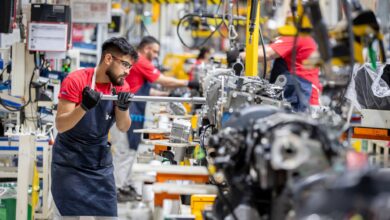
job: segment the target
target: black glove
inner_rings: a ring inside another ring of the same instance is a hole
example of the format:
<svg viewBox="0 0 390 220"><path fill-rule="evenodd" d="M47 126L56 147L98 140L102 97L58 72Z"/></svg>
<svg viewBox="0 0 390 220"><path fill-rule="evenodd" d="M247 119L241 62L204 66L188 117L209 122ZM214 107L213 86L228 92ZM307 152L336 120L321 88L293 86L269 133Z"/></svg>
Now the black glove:
<svg viewBox="0 0 390 220"><path fill-rule="evenodd" d="M128 110L131 103L130 97L131 99L134 95L134 94L127 92L119 92L118 95L118 99L115 103L119 110L124 111Z"/></svg>
<svg viewBox="0 0 390 220"><path fill-rule="evenodd" d="M200 85L198 81L190 81L188 82L188 86L190 89L194 89L199 90L200 86Z"/></svg>
<svg viewBox="0 0 390 220"><path fill-rule="evenodd" d="M88 86L84 88L82 92L82 96L81 107L86 111L87 111L93 108L100 102L101 98L101 93L93 90Z"/></svg>
<svg viewBox="0 0 390 220"><path fill-rule="evenodd" d="M183 95L181 91L177 89L172 90L169 94L169 97L182 97L182 95Z"/></svg>

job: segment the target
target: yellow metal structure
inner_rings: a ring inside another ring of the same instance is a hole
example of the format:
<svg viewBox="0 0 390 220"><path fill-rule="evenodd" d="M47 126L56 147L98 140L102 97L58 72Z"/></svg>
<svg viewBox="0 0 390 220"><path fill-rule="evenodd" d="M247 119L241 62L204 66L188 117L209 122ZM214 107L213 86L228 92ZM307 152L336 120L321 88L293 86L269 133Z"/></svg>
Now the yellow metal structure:
<svg viewBox="0 0 390 220"><path fill-rule="evenodd" d="M294 23L294 18L297 23L302 16L303 16L302 25L302 29L311 29L312 27L311 23L309 19L304 13L302 2L302 0L300 0L298 1L297 10L297 17L295 18L291 16L291 15L286 18L286 25L282 26L283 27L278 28L278 31L279 35L284 36L295 36L297 32L297 30ZM302 33L305 34L307 33Z"/></svg>
<svg viewBox="0 0 390 220"><path fill-rule="evenodd" d="M223 22L222 18L201 18L205 20L206 20L207 24L217 26ZM244 20L237 20L237 24L240 26L246 26L246 21ZM177 26L179 22L179 20L172 20L171 23L172 25ZM199 21L202 19L199 17L195 17L194 16L193 21ZM261 23L265 23L266 19L262 19L261 17L260 22ZM186 26L186 23L181 24L184 26ZM233 22L236 23L236 21Z"/></svg>
<svg viewBox="0 0 390 220"><path fill-rule="evenodd" d="M154 22L154 23L158 21L160 16L161 10L160 11L161 5L159 4L153 4L152 7L152 22Z"/></svg>
<svg viewBox="0 0 390 220"><path fill-rule="evenodd" d="M38 203L39 199L39 193L40 189L39 182L39 174L37 168L36 163L34 163L33 174L32 186L31 201L32 211L31 216L32 214L32 219L34 219L35 209Z"/></svg>
<svg viewBox="0 0 390 220"><path fill-rule="evenodd" d="M378 33L374 30L370 26L365 24L366 25L354 25L352 29L353 32L356 37L354 41L354 58L355 62L362 64L366 62L363 52L364 49L367 43L365 40L365 36L370 35L374 36L379 40L383 40L383 35L382 33ZM332 61L332 65L337 66L345 66L349 61L349 56L348 54L343 57L333 57L331 61ZM344 38L345 32L344 30L340 30L336 29L337 30L330 31L329 34L330 37L338 40ZM357 39L361 39L358 42Z"/></svg>
<svg viewBox="0 0 390 220"><path fill-rule="evenodd" d="M183 101L183 105L187 112L191 112L192 108L192 103L184 102Z"/></svg>
<svg viewBox="0 0 390 220"><path fill-rule="evenodd" d="M193 31L191 32L191 36L194 38L205 38L209 37L212 33L212 31L208 30L196 30L198 31ZM220 36L221 35L217 32L215 32L212 37L215 38L219 38Z"/></svg>
<svg viewBox="0 0 390 220"><path fill-rule="evenodd" d="M357 152L362 152L362 140L360 139L353 139L351 140L352 148Z"/></svg>
<svg viewBox="0 0 390 220"><path fill-rule="evenodd" d="M163 60L163 66L169 69L170 70L165 73L165 75L174 77L178 79L182 79L187 80L189 79L188 72L192 68L193 64L185 62L190 59L194 59L195 60L197 56L197 54L191 53L180 54L170 53L166 54L166 55ZM223 54L214 54L213 57L216 62L219 62L223 64L227 64L226 56Z"/></svg>
<svg viewBox="0 0 390 220"><path fill-rule="evenodd" d="M143 4L147 3L156 4L172 4L189 3L193 1L188 0L127 0L131 3ZM218 4L222 1L220 0L208 0L208 4Z"/></svg>
<svg viewBox="0 0 390 220"><path fill-rule="evenodd" d="M195 129L197 128L198 120L198 114L197 116L196 114L192 116L191 119L191 123L192 129L196 130Z"/></svg>
<svg viewBox="0 0 390 220"><path fill-rule="evenodd" d="M186 61L190 59L196 59L196 55L194 54L186 53L188 54L178 54L168 53L164 58L163 62L163 66L169 69L169 70L165 75L174 77L178 79L182 79L187 80L189 79L187 68L189 71L189 67L186 67Z"/></svg>
<svg viewBox="0 0 390 220"><path fill-rule="evenodd" d="M245 76L257 76L258 74L258 50L259 44L258 46L259 38L259 28L260 8L260 4L254 7L258 7L256 16L255 27L253 34L250 37L249 28L250 22L250 18L249 14L247 17L246 46L246 51ZM250 12L252 6L251 1L248 1L248 12Z"/></svg>
<svg viewBox="0 0 390 220"><path fill-rule="evenodd" d="M216 198L216 195L196 195L196 194L191 196L191 213L195 216L195 220L202 220L202 211L207 210L211 210L212 206L213 205Z"/></svg>

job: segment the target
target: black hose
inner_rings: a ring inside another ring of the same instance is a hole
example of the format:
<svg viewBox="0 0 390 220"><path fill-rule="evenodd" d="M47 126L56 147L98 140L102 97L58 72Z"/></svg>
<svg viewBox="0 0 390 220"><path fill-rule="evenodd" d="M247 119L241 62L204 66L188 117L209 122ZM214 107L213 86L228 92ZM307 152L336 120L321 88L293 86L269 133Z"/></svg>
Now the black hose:
<svg viewBox="0 0 390 220"><path fill-rule="evenodd" d="M259 33L262 45L263 53L263 77L261 77L265 79L267 71L267 60L266 53L265 44L262 31L261 25L259 25Z"/></svg>
<svg viewBox="0 0 390 220"><path fill-rule="evenodd" d="M183 22L184 21L189 18L192 17L201 17L200 15L196 14L188 14L184 16L179 20L179 22L177 26L177 34L181 43L186 47L190 49L196 49L205 45L210 38L214 35L217 30L219 30L219 29L224 22L223 21L219 24L218 25L214 31L201 43L197 45L194 45L190 46L186 43L185 43L180 34L180 28Z"/></svg>

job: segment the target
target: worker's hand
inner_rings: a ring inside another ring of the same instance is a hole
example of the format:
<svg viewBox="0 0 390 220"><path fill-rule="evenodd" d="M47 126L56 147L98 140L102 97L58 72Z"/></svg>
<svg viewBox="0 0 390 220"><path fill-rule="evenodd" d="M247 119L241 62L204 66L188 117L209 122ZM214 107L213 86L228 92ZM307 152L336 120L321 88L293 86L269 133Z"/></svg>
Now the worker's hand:
<svg viewBox="0 0 390 220"><path fill-rule="evenodd" d="M93 90L88 86L84 88L82 92L82 100L80 106L86 111L87 111L93 108L100 102L101 98L101 93Z"/></svg>
<svg viewBox="0 0 390 220"><path fill-rule="evenodd" d="M200 86L199 82L195 80L191 81L188 82L188 87L191 89L199 90Z"/></svg>
<svg viewBox="0 0 390 220"><path fill-rule="evenodd" d="M118 99L115 103L119 110L123 111L127 111L128 110L131 103L130 97L131 99L134 95L134 94L127 92L119 92L118 95Z"/></svg>

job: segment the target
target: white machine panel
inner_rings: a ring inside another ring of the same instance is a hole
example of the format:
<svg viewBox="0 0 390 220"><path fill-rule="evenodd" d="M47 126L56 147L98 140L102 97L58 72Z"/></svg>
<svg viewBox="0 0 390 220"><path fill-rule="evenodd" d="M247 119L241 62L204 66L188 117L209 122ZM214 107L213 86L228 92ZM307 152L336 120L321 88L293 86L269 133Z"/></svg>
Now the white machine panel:
<svg viewBox="0 0 390 220"><path fill-rule="evenodd" d="M364 127L381 128L390 129L390 111L382 110L375 110L367 109L363 109L361 110L362 116L361 125Z"/></svg>
<svg viewBox="0 0 390 220"><path fill-rule="evenodd" d="M24 96L25 79L26 72L25 67L25 44L19 42L12 45L12 61L11 82L11 95L13 96L22 97Z"/></svg>

